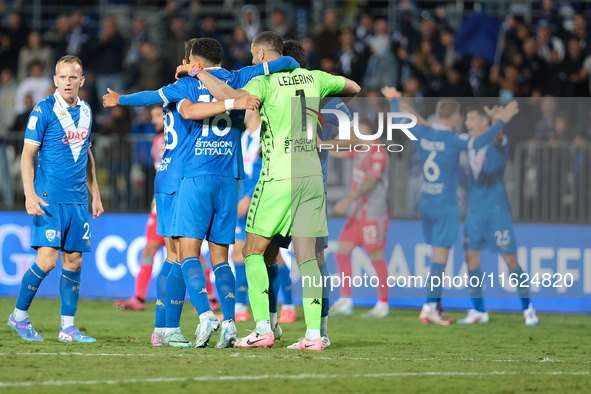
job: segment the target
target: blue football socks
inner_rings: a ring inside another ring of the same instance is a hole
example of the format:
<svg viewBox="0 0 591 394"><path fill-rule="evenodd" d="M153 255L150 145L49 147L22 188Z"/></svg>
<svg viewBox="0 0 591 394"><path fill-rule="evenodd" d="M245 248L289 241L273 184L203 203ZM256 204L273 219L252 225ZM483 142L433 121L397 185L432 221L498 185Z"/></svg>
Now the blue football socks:
<svg viewBox="0 0 591 394"><path fill-rule="evenodd" d="M155 328L162 328L166 327L166 308L165 304L166 290L166 286L167 278L173 264L174 263L167 259L164 262L156 282L157 297L156 301L155 324Z"/></svg>
<svg viewBox="0 0 591 394"><path fill-rule="evenodd" d="M166 315L166 328L175 328L180 327L180 320L186 293L186 286L180 262L175 260L172 265L166 281L165 303Z"/></svg>
<svg viewBox="0 0 591 394"><path fill-rule="evenodd" d="M235 278L231 268L228 262L223 262L212 268L215 276L215 284L219 298L224 320L235 320L235 306L236 298L235 300L236 285Z"/></svg>
<svg viewBox="0 0 591 394"><path fill-rule="evenodd" d="M208 298L205 275L199 259L196 257L192 257L182 260L181 267L187 290L191 300L199 315L208 311L211 310Z"/></svg>
<svg viewBox="0 0 591 394"><path fill-rule="evenodd" d="M43 272L35 262L28 270L27 270L23 276L16 304L16 308L23 311L27 311L28 310L35 295L42 281L47 275L44 271Z"/></svg>

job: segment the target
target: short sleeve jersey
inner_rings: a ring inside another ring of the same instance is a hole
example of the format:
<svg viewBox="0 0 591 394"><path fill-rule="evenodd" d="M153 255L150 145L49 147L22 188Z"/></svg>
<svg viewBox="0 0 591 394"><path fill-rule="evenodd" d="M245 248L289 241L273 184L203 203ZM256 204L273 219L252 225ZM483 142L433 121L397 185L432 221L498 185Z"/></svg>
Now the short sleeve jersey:
<svg viewBox="0 0 591 394"><path fill-rule="evenodd" d="M39 146L39 162L34 183L36 194L48 203L71 204L88 204L86 183L87 174L88 149L91 143L92 113L89 105L84 101L78 98L75 106L69 106L57 91L36 105L29 116L25 134L25 143L32 144Z"/></svg>
<svg viewBox="0 0 591 394"><path fill-rule="evenodd" d="M203 175L216 175L233 177L241 180L244 176L242 152L240 144L240 133L243 128L244 112L236 110L219 114L202 120L190 121L182 121L176 117L172 117L177 124L183 123L189 132L190 149L182 167L182 177L193 177ZM200 102L210 102L215 100L204 85L195 78L185 77L172 84L160 89L159 92L165 103L179 102L184 99L188 99L195 103ZM211 74L236 89L240 89L252 78L257 75L261 75L259 68L248 67L242 70L230 71L220 68L210 69Z"/></svg>
<svg viewBox="0 0 591 394"><path fill-rule="evenodd" d="M318 112L319 99L332 94L340 93L344 87L345 81L343 77L335 76L319 71L311 71L303 69L297 69L290 72L283 72L255 78L248 83L244 88L249 94L257 96L261 99L261 116L262 126L261 139L263 158L261 175L260 179L265 180L273 179L278 180L317 175L323 175L317 152L316 141L316 133L310 133L302 127L303 107ZM291 100L297 97L301 100Z"/></svg>
<svg viewBox="0 0 591 394"><path fill-rule="evenodd" d="M233 176L240 179L243 171L239 140L236 131L232 126L240 128L242 124L243 111L233 111L229 114L222 114L199 121L186 120L178 113L177 104L185 98L195 102L209 102L214 100L202 83L195 78L185 77L176 82L158 90L155 98L150 92L141 92L133 95L120 97L120 104L125 105L147 106L160 103L164 103L164 137L166 145L155 181L155 192L170 194L177 192L183 176L212 175ZM212 68L212 73L235 88L243 87L252 77L265 74L265 66L261 64L232 72L219 68ZM223 157L216 161L218 154Z"/></svg>

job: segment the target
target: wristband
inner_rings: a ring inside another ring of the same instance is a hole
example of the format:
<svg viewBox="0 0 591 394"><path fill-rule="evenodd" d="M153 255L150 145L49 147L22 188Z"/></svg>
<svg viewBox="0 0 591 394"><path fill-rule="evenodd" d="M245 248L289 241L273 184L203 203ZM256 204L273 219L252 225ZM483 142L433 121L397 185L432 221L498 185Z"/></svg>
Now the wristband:
<svg viewBox="0 0 591 394"><path fill-rule="evenodd" d="M230 111L234 109L234 99L226 99L224 102L226 111Z"/></svg>

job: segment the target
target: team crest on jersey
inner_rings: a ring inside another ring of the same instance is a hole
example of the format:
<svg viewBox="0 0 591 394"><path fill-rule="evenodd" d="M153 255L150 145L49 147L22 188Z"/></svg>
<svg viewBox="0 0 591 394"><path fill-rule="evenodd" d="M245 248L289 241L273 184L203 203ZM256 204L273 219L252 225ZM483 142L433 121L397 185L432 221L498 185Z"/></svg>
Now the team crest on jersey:
<svg viewBox="0 0 591 394"><path fill-rule="evenodd" d="M63 144L72 145L77 144L83 142L87 139L89 130L84 127L79 127L75 130L71 130L65 131L65 134L62 140Z"/></svg>
<svg viewBox="0 0 591 394"><path fill-rule="evenodd" d="M88 117L89 115L89 110L87 108L83 108L84 115Z"/></svg>
<svg viewBox="0 0 591 394"><path fill-rule="evenodd" d="M56 235L56 230L50 229L48 230L46 230L45 234L48 241L51 242L55 239Z"/></svg>

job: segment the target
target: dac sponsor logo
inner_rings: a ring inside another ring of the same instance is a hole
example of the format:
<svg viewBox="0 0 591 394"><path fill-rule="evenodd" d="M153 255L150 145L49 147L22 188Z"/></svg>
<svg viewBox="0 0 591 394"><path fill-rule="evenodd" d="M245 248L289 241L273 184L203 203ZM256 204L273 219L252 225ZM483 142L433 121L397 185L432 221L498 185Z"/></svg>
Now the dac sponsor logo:
<svg viewBox="0 0 591 394"><path fill-rule="evenodd" d="M64 144L71 145L79 143L84 141L87 139L89 132L88 128L82 127L78 127L75 131L71 130L66 131L62 141Z"/></svg>

